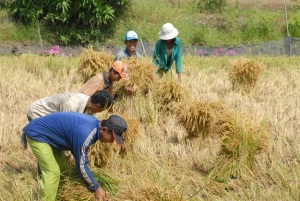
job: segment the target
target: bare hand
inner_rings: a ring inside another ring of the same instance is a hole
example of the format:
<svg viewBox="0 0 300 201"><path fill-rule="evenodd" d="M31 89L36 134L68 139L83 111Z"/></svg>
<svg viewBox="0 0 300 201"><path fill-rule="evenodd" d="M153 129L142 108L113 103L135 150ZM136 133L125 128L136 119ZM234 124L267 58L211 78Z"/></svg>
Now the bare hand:
<svg viewBox="0 0 300 201"><path fill-rule="evenodd" d="M126 90L127 95L131 95L135 92L134 91L132 87L125 87L125 92Z"/></svg>
<svg viewBox="0 0 300 201"><path fill-rule="evenodd" d="M95 196L95 200L98 201L107 201L108 199L106 196L106 191L100 187L95 191L94 196Z"/></svg>
<svg viewBox="0 0 300 201"><path fill-rule="evenodd" d="M178 74L178 81L181 82L181 74Z"/></svg>

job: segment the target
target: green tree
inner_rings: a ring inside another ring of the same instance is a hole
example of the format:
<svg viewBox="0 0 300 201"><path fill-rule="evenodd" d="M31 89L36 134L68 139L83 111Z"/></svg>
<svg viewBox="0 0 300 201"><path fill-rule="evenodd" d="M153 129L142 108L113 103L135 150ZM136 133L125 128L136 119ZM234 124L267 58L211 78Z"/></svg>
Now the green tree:
<svg viewBox="0 0 300 201"><path fill-rule="evenodd" d="M18 22L25 24L27 24L39 22L45 24L56 36L61 43L68 44L80 43L81 44L85 44L102 41L106 35L112 33L112 30L114 23L117 19L124 11L128 5L130 0L84 0L80 1L64 0L13 0L11 1L7 1L4 5L6 9L8 9L13 19Z"/></svg>

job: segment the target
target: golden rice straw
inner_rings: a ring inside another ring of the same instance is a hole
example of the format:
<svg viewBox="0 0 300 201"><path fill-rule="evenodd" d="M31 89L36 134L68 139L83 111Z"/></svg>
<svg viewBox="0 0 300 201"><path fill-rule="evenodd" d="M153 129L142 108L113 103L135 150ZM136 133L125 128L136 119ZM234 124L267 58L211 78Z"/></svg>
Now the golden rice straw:
<svg viewBox="0 0 300 201"><path fill-rule="evenodd" d="M89 156L89 163L91 166L100 167L107 165L109 162L113 157L117 157L120 155L123 157L127 154L133 153L134 149L134 143L139 135L140 135L141 125L139 121L137 119L128 117L129 116L125 116L123 117L127 123L127 131L123 133L123 145L121 146L114 144L116 143L110 144L102 143L98 141L93 145L90 147L88 158ZM122 116L124 115L119 115Z"/></svg>
<svg viewBox="0 0 300 201"><path fill-rule="evenodd" d="M80 56L79 60L78 69L78 73L83 77L84 81L86 81L96 74L108 71L113 61L114 57L111 53L103 51L98 52L91 49L86 49Z"/></svg>
<svg viewBox="0 0 300 201"><path fill-rule="evenodd" d="M129 79L127 80L123 80L123 79L118 82L116 82L114 86L116 93L120 93L124 94L123 89L126 87L132 87L135 93L137 94L146 93L152 88L153 82L156 80L154 72L156 70L154 65L149 58L143 58L135 59L137 58L132 58L130 59L124 60L128 67L128 73Z"/></svg>
<svg viewBox="0 0 300 201"><path fill-rule="evenodd" d="M217 159L217 163L214 169L211 173L211 176L217 180L222 181L227 181L233 178L240 178L244 174L249 174L255 170L255 160L256 156L262 152L268 145L268 131L262 123L258 124L246 117L241 116L241 118L235 120L226 125L226 129L222 129L222 136L220 137L221 145L221 149L220 154Z"/></svg>
<svg viewBox="0 0 300 201"><path fill-rule="evenodd" d="M126 132L124 132L123 137L123 145L124 143L123 150L121 151L125 151L126 154L134 153L134 144L136 140L139 136L141 131L141 123L135 118L131 118L127 116L123 116L127 124L127 128L128 127Z"/></svg>
<svg viewBox="0 0 300 201"><path fill-rule="evenodd" d="M59 188L57 198L58 201L67 201L88 200L94 200L94 193L90 192L87 188L86 184L84 181L74 169L73 173L69 176L64 177ZM118 188L119 183L117 179L113 177L106 172L101 169L93 167L91 170L93 175L95 179L100 185L103 189L104 189L112 196L116 195Z"/></svg>
<svg viewBox="0 0 300 201"><path fill-rule="evenodd" d="M215 133L216 129L213 129L215 123L218 123L219 114L224 113L224 105L220 102L213 102L205 101L207 102L192 101L186 100L188 101L183 101L175 105L174 106L174 111L178 118L178 120L186 129L189 137L205 137L212 133ZM221 133L216 133L217 135Z"/></svg>
<svg viewBox="0 0 300 201"><path fill-rule="evenodd" d="M190 97L189 91L177 81L173 79L160 79L154 84L153 89L154 101L156 102L159 108L165 111L171 111L175 103L178 103L185 100L188 100Z"/></svg>
<svg viewBox="0 0 300 201"><path fill-rule="evenodd" d="M229 78L232 83L234 89L239 89L246 92L250 90L254 87L257 82L257 81L261 74L263 67L263 65L253 60L252 60L245 58L241 57L235 60L234 60L230 63L231 67L229 73Z"/></svg>

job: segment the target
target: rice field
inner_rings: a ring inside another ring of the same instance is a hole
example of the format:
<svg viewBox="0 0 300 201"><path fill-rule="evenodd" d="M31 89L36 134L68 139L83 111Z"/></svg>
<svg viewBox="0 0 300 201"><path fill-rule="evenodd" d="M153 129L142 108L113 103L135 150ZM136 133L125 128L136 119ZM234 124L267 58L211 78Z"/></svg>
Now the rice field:
<svg viewBox="0 0 300 201"><path fill-rule="evenodd" d="M177 82L174 68L170 76L160 79L152 76L150 58L134 62L129 62L133 77L126 85L134 85L137 92L131 96L126 95L118 97L113 108L113 112L122 116L127 120L129 127L125 141L125 151L113 144L106 146L97 143L91 150L90 160L93 171L110 193L110 200L119 201L129 200L174 201L228 200L300 200L300 134L300 57L277 57L251 56L242 58L260 65L259 70L244 72L251 73L246 78L252 78L250 91L236 90L233 83L234 69L240 61L241 57L209 57L183 56L182 84ZM26 107L35 100L58 93L70 91L78 91L87 77L88 70L82 70L83 61L81 57L45 57L26 54L19 56L0 56L0 73L2 77L0 81L0 195L0 200L39 200L36 161L30 149L24 151L20 144L21 129L27 124ZM63 177L57 200L94 200L93 194L89 192L78 176L74 175ZM96 115L100 119L106 118L110 113L106 111ZM146 69L142 73L143 65Z"/></svg>

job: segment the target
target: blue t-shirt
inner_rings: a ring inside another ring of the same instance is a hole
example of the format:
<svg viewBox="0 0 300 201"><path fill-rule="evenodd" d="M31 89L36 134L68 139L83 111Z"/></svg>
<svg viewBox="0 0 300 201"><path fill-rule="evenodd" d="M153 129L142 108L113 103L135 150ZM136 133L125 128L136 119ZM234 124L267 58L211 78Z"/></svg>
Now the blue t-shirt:
<svg viewBox="0 0 300 201"><path fill-rule="evenodd" d="M74 156L77 170L78 170L88 185L88 187L91 191L95 191L99 186L87 165L88 163L88 148L98 140L100 136L99 131L99 120L93 116L74 112L58 112L50 114L44 116L33 120L23 128L23 135L27 135L31 139L40 142L48 143L52 148L63 151L64 150L70 150Z"/></svg>

